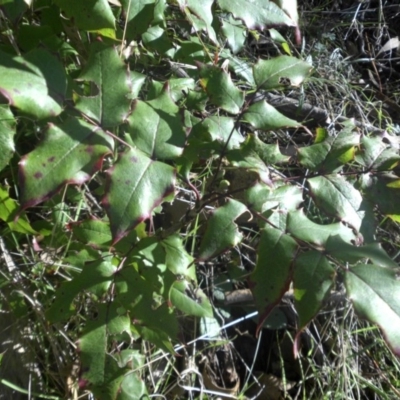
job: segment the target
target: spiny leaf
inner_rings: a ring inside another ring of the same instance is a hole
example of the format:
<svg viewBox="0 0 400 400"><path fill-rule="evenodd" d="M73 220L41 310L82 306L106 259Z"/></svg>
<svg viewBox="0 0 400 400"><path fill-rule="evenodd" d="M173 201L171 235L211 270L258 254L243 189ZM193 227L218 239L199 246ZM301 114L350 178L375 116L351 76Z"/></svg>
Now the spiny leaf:
<svg viewBox="0 0 400 400"><path fill-rule="evenodd" d="M103 202L110 220L111 230L115 243L141 222L147 219L151 216L151 212L168 197L174 193L175 177L175 172L174 168L164 163L158 161L154 161L138 149L130 149L121 155L113 167L107 171L108 175L108 180L106 192Z"/></svg>
<svg viewBox="0 0 400 400"><path fill-rule="evenodd" d="M324 211L329 215L334 216L345 222L355 229L357 232L361 232L367 241L372 241L375 233L375 219L372 207L364 200L360 192L342 176L338 175L328 175L324 177L315 177L307 180L311 194L318 207Z"/></svg>
<svg viewBox="0 0 400 400"><path fill-rule="evenodd" d="M106 28L115 29L115 18L111 8L107 0L89 0L81 1L59 0L55 0L55 3L63 9L68 17L72 19L79 29L94 31L100 30Z"/></svg>
<svg viewBox="0 0 400 400"><path fill-rule="evenodd" d="M312 68L309 64L294 57L284 55L268 60L260 60L254 65L253 70L254 77L257 87L260 89L270 90L275 89L282 89L293 86L298 87L304 80L304 79L310 75Z"/></svg>
<svg viewBox="0 0 400 400"><path fill-rule="evenodd" d="M105 128L109 128L119 125L126 120L130 109L130 96L132 92L130 74L124 63L120 58L115 48L111 47L107 47L100 43L95 42L91 45L89 58L86 66L77 80L93 82L96 87L96 91L88 96L81 95L77 102L76 107L85 114Z"/></svg>
<svg viewBox="0 0 400 400"><path fill-rule="evenodd" d="M61 63L49 53L42 49L36 49L22 57L13 57L7 53L0 52L1 63L0 68L0 99L3 98L11 105L25 113L35 118L42 119L59 115L61 113L67 85L67 81L64 69Z"/></svg>
<svg viewBox="0 0 400 400"><path fill-rule="evenodd" d="M228 45L234 54L238 53L244 46L246 39L246 30L240 21L235 20L230 14L228 19L221 19L221 29L227 40Z"/></svg>
<svg viewBox="0 0 400 400"><path fill-rule="evenodd" d="M19 176L21 191L21 208L23 209L37 204L52 196L66 183L81 184L90 179L93 173L101 169L103 157L113 150L113 140L97 127L75 118L70 117L59 126L50 124L44 135L44 140L30 153L24 156L19 164Z"/></svg>
<svg viewBox="0 0 400 400"><path fill-rule="evenodd" d="M244 101L244 93L235 86L231 79L230 75L222 69L218 67L210 65L199 64L200 79L201 77L200 83L209 96L211 102L215 105L232 114L238 114L240 111Z"/></svg>
<svg viewBox="0 0 400 400"><path fill-rule="evenodd" d="M138 35L144 33L149 27L155 16L155 12L156 4L155 0L120 0L121 3L126 14L127 23L126 30L126 40L137 40Z"/></svg>
<svg viewBox="0 0 400 400"><path fill-rule="evenodd" d="M400 356L400 285L398 268L391 269L369 264L363 264L350 268L345 271L345 282L347 293L355 309L360 316L367 319L371 322L376 324L380 327L387 342L397 356Z"/></svg>
<svg viewBox="0 0 400 400"><path fill-rule="evenodd" d="M258 331L264 321L279 302L289 287L292 277L292 272L293 263L298 246L296 242L289 236L274 228L269 227L262 230L258 250L258 256L256 266L250 277L250 285L255 301L256 307L259 313Z"/></svg>
<svg viewBox="0 0 400 400"><path fill-rule="evenodd" d="M247 211L247 208L240 202L232 199L228 199L227 203L213 212L211 217L208 221L206 231L201 242L198 260L205 260L211 258L228 249L238 244L242 239L242 234L239 232L238 227L234 221L241 215Z"/></svg>
<svg viewBox="0 0 400 400"><path fill-rule="evenodd" d="M172 100L168 91L168 87L167 86L160 96L153 100L147 102L136 100L133 105L133 111L128 121L129 127L129 137L126 139L133 144L140 150L152 158L162 160L175 158L181 155L187 138L187 132L180 115L178 106Z"/></svg>
<svg viewBox="0 0 400 400"><path fill-rule="evenodd" d="M362 239L356 237L352 230L341 223L335 223L323 225L315 223L309 219L307 217L302 209L300 210L292 211L288 213L287 222L287 230L295 237L303 241L312 243L318 246L324 247L330 236L339 235L344 241L348 243L352 241L356 242Z"/></svg>
<svg viewBox="0 0 400 400"><path fill-rule="evenodd" d="M9 107L5 105L0 105L0 171L6 167L10 160L15 150L14 142L13 138L15 134L16 122L14 117ZM0 91L1 94L1 88Z"/></svg>
<svg viewBox="0 0 400 400"><path fill-rule="evenodd" d="M272 106L265 101L260 101L251 105L248 109L243 115L243 119L250 124L253 128L266 131L286 127L298 127L302 125L294 120L288 118L282 114Z"/></svg>
<svg viewBox="0 0 400 400"><path fill-rule="evenodd" d="M243 20L247 27L251 29L264 29L268 26L275 25L295 26L295 22L280 8L273 2L268 0L217 0L220 7L225 11L232 13L234 17Z"/></svg>

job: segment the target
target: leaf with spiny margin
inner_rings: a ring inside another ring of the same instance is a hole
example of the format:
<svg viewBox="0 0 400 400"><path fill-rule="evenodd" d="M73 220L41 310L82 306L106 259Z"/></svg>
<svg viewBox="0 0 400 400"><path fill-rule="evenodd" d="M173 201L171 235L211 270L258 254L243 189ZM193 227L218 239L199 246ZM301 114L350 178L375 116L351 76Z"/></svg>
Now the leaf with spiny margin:
<svg viewBox="0 0 400 400"><path fill-rule="evenodd" d="M128 116L130 108L132 92L131 83L131 76L125 64L118 55L116 48L112 47L108 47L101 43L96 42L91 45L89 58L87 64L77 80L80 81L88 81L94 84L96 88L95 93L89 96L82 95L77 99L76 108L98 123L104 128L109 128L117 126L124 122Z"/></svg>
<svg viewBox="0 0 400 400"><path fill-rule="evenodd" d="M260 89L270 90L275 89L282 89L290 87L298 87L310 74L312 70L312 66L308 63L294 57L283 55L267 60L260 60L254 65L253 70L254 79L257 86Z"/></svg>
<svg viewBox="0 0 400 400"><path fill-rule="evenodd" d="M137 40L139 35L143 34L150 26L155 17L156 4L156 0L119 0L123 7L123 9L126 15L126 19L127 23L126 28L126 40L130 41ZM162 2L157 2L158 3L164 3Z"/></svg>
<svg viewBox="0 0 400 400"><path fill-rule="evenodd" d="M352 230L340 222L323 225L318 224L312 221L305 215L303 210L290 211L288 214L287 221L287 231L293 236L298 239L324 248L330 236L339 235L345 242L349 243L352 241L356 242L361 240L360 238L356 237Z"/></svg>
<svg viewBox="0 0 400 400"><path fill-rule="evenodd" d="M15 150L14 141L13 139L16 131L16 121L13 114L8 106L4 105L0 105L0 171L4 169L8 164L11 159L13 154Z"/></svg>
<svg viewBox="0 0 400 400"><path fill-rule="evenodd" d="M210 219L208 220L207 227L201 242L198 260L206 260L216 256L220 253L229 249L237 245L241 242L243 235L239 232L237 224L234 222L238 217L246 212L247 208L240 202L229 198L226 204L212 212Z"/></svg>
<svg viewBox="0 0 400 400"><path fill-rule="evenodd" d="M304 147L298 149L298 155L300 164L309 169L325 173L336 172L341 169L343 165L354 159L356 148L359 144L360 138L359 134L351 131L351 129L344 129L335 136L329 136L321 142L316 143L310 146Z"/></svg>
<svg viewBox="0 0 400 400"><path fill-rule="evenodd" d="M355 246L346 242L340 236L331 236L327 241L325 249L327 253L338 259L342 260L351 264L354 264L363 259L369 259L373 263L380 266L390 268L397 268L398 264L392 260L382 247L381 244L376 242L361 246Z"/></svg>
<svg viewBox="0 0 400 400"><path fill-rule="evenodd" d="M321 307L326 296L329 292L334 282L335 276L335 270L331 265L325 255L315 250L311 250L301 254L296 258L295 262L293 280L295 307L299 317L299 332L314 318Z"/></svg>
<svg viewBox="0 0 400 400"><path fill-rule="evenodd" d="M173 196L175 185L175 172L174 168L167 164L150 159L147 155L137 149L130 149L120 155L114 166L107 171L107 176L106 194L102 201L106 209L110 222L111 230L115 244L132 229L136 227L139 223L149 218L154 209L169 197Z"/></svg>
<svg viewBox="0 0 400 400"><path fill-rule="evenodd" d="M216 45L218 42L215 31L212 25L213 21L213 16L212 7L215 0L177 0L177 1L181 8L186 14L189 20L197 31L204 29L207 31L209 39L213 41ZM187 7L193 14L191 15L186 8Z"/></svg>
<svg viewBox="0 0 400 400"><path fill-rule="evenodd" d="M231 49L233 54L237 53L243 49L246 39L247 35L246 30L242 23L236 20L230 14L228 19L221 18L221 30L227 40L228 47Z"/></svg>
<svg viewBox="0 0 400 400"><path fill-rule="evenodd" d="M170 299L172 304L181 311L188 315L195 316L200 318L207 317L211 318L213 315L213 310L209 300L203 291L199 288L193 288L190 282L184 280L178 280L172 284L170 291Z"/></svg>
<svg viewBox="0 0 400 400"><path fill-rule="evenodd" d="M374 170L383 171L391 169L398 165L400 160L400 157L396 148L384 142L382 137L369 137L364 135L361 139L360 147L355 157L355 160L364 167L369 170Z"/></svg>
<svg viewBox="0 0 400 400"><path fill-rule="evenodd" d="M62 321L72 316L75 312L75 308L73 305L73 301L78 294L87 290L97 297L102 297L107 291L113 282L113 277L117 269L112 263L111 256L106 256L102 259L99 259L85 264L80 274L70 281L63 282L56 292L56 296L54 301L46 314L47 318L53 323Z"/></svg>
<svg viewBox="0 0 400 400"><path fill-rule="evenodd" d="M243 119L250 124L253 128L266 131L276 129L287 127L298 127L302 125L294 120L288 118L282 114L272 106L268 104L265 100L254 103L251 105L243 115Z"/></svg>
<svg viewBox="0 0 400 400"><path fill-rule="evenodd" d="M376 228L376 224L373 209L368 202L364 200L360 192L349 182L343 176L337 175L328 175L311 178L307 180L313 199L318 207L329 215L334 216L345 222L354 229L362 234L367 243L373 241Z"/></svg>
<svg viewBox="0 0 400 400"><path fill-rule="evenodd" d="M56 116L61 114L66 92L67 84L67 79L63 65L56 58L46 51L42 49L36 49L26 54L24 57L14 57L7 53L0 52L0 100L5 99L11 106L15 107L24 113L38 119L42 119Z"/></svg>
<svg viewBox="0 0 400 400"><path fill-rule="evenodd" d="M55 3L62 9L69 18L73 18L74 22L79 29L90 31L96 31L108 28L111 29L115 29L115 18L111 8L107 0L89 0L81 1L59 0L55 0Z"/></svg>
<svg viewBox="0 0 400 400"><path fill-rule="evenodd" d="M112 139L96 126L91 125L85 121L70 117L59 126L50 124L44 135L43 141L30 153L24 156L19 163L19 177L21 192L21 210L35 205L49 198L57 192L66 184L81 184L89 180L94 173L101 169L104 156L112 152L114 143Z"/></svg>
<svg viewBox="0 0 400 400"><path fill-rule="evenodd" d="M278 5L271 1L267 0L216 0L222 10L233 14L234 18L243 20L243 21L249 29L258 29L262 30L272 25L296 26L296 24Z"/></svg>
<svg viewBox="0 0 400 400"><path fill-rule="evenodd" d="M251 209L261 213L274 208L281 210L296 210L303 201L303 192L298 186L292 185L283 185L273 190L268 186L262 183L256 183L254 186L247 190L245 196L247 205Z"/></svg>
<svg viewBox="0 0 400 400"><path fill-rule="evenodd" d="M237 114L239 113L244 102L244 93L234 85L229 74L222 69L216 66L198 63L200 78L200 83L208 95L212 104L232 114Z"/></svg>
<svg viewBox="0 0 400 400"><path fill-rule="evenodd" d="M400 356L400 291L399 268L394 269L384 268L376 265L368 264L361 264L345 270L345 284L347 293L357 313L363 318L379 326L388 345L397 356Z"/></svg>
<svg viewBox="0 0 400 400"><path fill-rule="evenodd" d="M164 160L169 159L173 159L181 155L186 142L186 130L179 112L179 108L172 100L169 94L168 87L167 86L160 96L153 100L145 102L137 99L133 104L133 111L128 120L128 127L127 141L131 143L140 150L151 158Z"/></svg>
<svg viewBox="0 0 400 400"><path fill-rule="evenodd" d="M382 213L389 216L396 221L400 221L400 191L398 188L390 186L394 183L397 184L399 177L392 173L378 172L380 173L365 173L360 176L358 182L365 198L373 205L377 205Z"/></svg>
<svg viewBox="0 0 400 400"><path fill-rule="evenodd" d="M289 288L292 277L293 262L298 248L296 241L288 235L274 228L269 227L261 231L257 261L255 269L250 276L250 280L249 285L254 297L256 307L259 312L258 326L257 331L261 328L264 321L279 302L285 293Z"/></svg>

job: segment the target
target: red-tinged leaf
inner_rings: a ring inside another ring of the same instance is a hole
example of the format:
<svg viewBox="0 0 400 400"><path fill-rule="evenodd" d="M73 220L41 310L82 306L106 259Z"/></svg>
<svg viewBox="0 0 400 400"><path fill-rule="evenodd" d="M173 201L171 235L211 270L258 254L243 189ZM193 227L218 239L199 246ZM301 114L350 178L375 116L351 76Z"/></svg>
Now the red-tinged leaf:
<svg viewBox="0 0 400 400"><path fill-rule="evenodd" d="M174 193L175 181L175 172L174 168L167 164L157 161L152 160L139 150L135 149L131 149L121 155L113 167L108 171L108 179L105 196L103 202L110 220L111 230L114 240L114 244L141 222L149 218L154 209Z"/></svg>
<svg viewBox="0 0 400 400"><path fill-rule="evenodd" d="M227 203L213 212L211 217L208 221L206 231L201 242L198 260L205 260L211 258L228 249L239 244L242 239L242 235L239 231L237 225L234 221L241 215L245 213L248 208L238 201L232 199L228 199Z"/></svg>
<svg viewBox="0 0 400 400"><path fill-rule="evenodd" d="M146 102L138 100L134 102L133 111L128 121L129 127L129 137L127 138L133 145L153 159L172 159L181 155L187 138L186 133L178 107L172 100L168 92L168 88L165 89L157 99Z"/></svg>
<svg viewBox="0 0 400 400"><path fill-rule="evenodd" d="M229 74L219 67L210 65L198 64L201 79L199 84L204 88L213 104L232 114L237 114L239 113L244 102L244 93L235 86Z"/></svg>
<svg viewBox="0 0 400 400"><path fill-rule="evenodd" d="M23 112L35 118L42 119L56 116L61 113L67 85L67 81L65 71L62 65L56 58L46 51L42 49L36 49L22 57L14 57L7 53L0 52L1 65L0 66L0 100L4 99L10 104Z"/></svg>
<svg viewBox="0 0 400 400"><path fill-rule="evenodd" d="M250 285L255 301L256 307L259 312L258 330L261 328L264 321L279 302L288 289L292 278L293 270L293 263L298 246L294 239L278 230L269 227L262 230L258 250L258 255L256 267L250 277Z"/></svg>
<svg viewBox="0 0 400 400"><path fill-rule="evenodd" d="M130 73L114 47L107 47L97 42L92 44L90 54L87 65L77 80L84 81L90 81L96 86L96 90L89 96L81 95L77 101L76 107L89 117L98 123L104 128L114 127L124 122L128 116L130 109L132 86Z"/></svg>
<svg viewBox="0 0 400 400"><path fill-rule="evenodd" d="M44 135L43 141L30 153L24 156L19 164L19 178L21 190L21 208L25 209L46 200L62 188L63 184L81 184L90 179L93 173L101 169L104 156L113 150L113 140L100 129L85 122L72 117L65 120L61 126L50 124Z"/></svg>
<svg viewBox="0 0 400 400"><path fill-rule="evenodd" d="M301 330L314 318L321 307L326 296L329 292L334 282L335 276L335 270L331 265L328 260L321 252L310 250L297 257L295 263L293 281L295 305L299 318L299 325L298 329Z"/></svg>
<svg viewBox="0 0 400 400"><path fill-rule="evenodd" d="M400 357L400 289L399 272L398 268L394 269L386 268L370 264L361 264L346 270L345 275L345 282L347 293L357 313L362 317L378 325L381 329L386 341L396 355Z"/></svg>
<svg viewBox="0 0 400 400"><path fill-rule="evenodd" d="M285 55L270 59L271 60L260 60L253 66L253 72L255 81L258 88L267 90L276 89L282 89L294 86L295 87L300 86L303 81L309 76L312 70L311 65L299 59Z"/></svg>

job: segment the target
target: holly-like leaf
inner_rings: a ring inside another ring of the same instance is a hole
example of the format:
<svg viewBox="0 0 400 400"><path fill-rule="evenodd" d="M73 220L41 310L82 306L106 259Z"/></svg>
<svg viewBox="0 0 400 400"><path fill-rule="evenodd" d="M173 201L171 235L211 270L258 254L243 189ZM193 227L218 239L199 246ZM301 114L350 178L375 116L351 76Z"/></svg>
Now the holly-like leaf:
<svg viewBox="0 0 400 400"><path fill-rule="evenodd" d="M8 104L35 118L42 119L56 116L61 113L66 91L67 81L64 69L62 65L56 58L46 51L42 49L38 49L24 55L26 57L14 57L7 53L0 52L1 65L0 66L0 100L6 100Z"/></svg>
<svg viewBox="0 0 400 400"><path fill-rule="evenodd" d="M239 113L244 102L244 93L239 89L235 85L232 81L230 75L222 69L216 66L199 64L200 79L200 83L207 93L212 103L217 106L230 113L235 114Z"/></svg>
<svg viewBox="0 0 400 400"><path fill-rule="evenodd" d="M21 209L35 205L45 200L61 189L64 184L81 184L90 179L93 173L101 169L103 157L113 150L113 140L100 129L81 120L70 117L59 126L51 124L45 132L44 139L32 152L24 156L19 164L19 176L21 191Z"/></svg>
<svg viewBox="0 0 400 400"><path fill-rule="evenodd" d="M400 158L397 149L385 143L381 137L369 137L364 135L361 139L360 148L355 157L355 160L368 170L374 170L383 171L391 169L398 165Z"/></svg>
<svg viewBox="0 0 400 400"><path fill-rule="evenodd" d="M130 149L121 155L113 167L107 171L108 179L106 193L103 202L110 220L111 230L115 243L141 222L149 218L153 210L159 205L168 197L174 193L175 183L175 172L174 168L164 163L150 159L150 158L138 149Z"/></svg>
<svg viewBox="0 0 400 400"><path fill-rule="evenodd" d="M170 291L170 299L173 305L186 314L202 318L207 317L211 318L213 314L212 306L204 292L199 288L194 289L190 283L186 280L179 280L172 284Z"/></svg>
<svg viewBox="0 0 400 400"><path fill-rule="evenodd" d="M167 86L158 98L147 102L136 100L133 105L133 111L128 121L129 127L129 136L127 139L139 149L153 159L172 159L181 155L187 138L186 131L178 107L172 100L168 92Z"/></svg>
<svg viewBox="0 0 400 400"><path fill-rule="evenodd" d="M77 101L76 107L85 114L105 128L115 127L125 121L129 113L131 100L130 99L132 90L130 74L126 66L119 56L116 49L112 47L107 47L100 43L96 42L91 45L90 55L87 65L79 76L78 81L88 81L95 85L96 90L88 96L82 95Z"/></svg>
<svg viewBox="0 0 400 400"><path fill-rule="evenodd" d="M221 19L221 30L227 39L227 43L233 54L238 53L244 46L247 34L246 35L246 30L240 21L235 20L230 14L228 19Z"/></svg>
<svg viewBox="0 0 400 400"><path fill-rule="evenodd" d="M256 266L250 277L250 285L255 301L256 307L259 313L258 331L264 321L279 302L289 287L292 277L293 263L298 246L294 239L280 231L273 228L269 227L262 230L258 250L258 256Z"/></svg>
<svg viewBox="0 0 400 400"><path fill-rule="evenodd" d="M298 87L310 75L312 68L309 64L297 58L284 55L267 60L260 60L253 66L253 73L256 84L259 89L271 90L274 89L282 89L290 87Z"/></svg>
<svg viewBox="0 0 400 400"><path fill-rule="evenodd" d="M239 231L237 225L234 221L241 215L245 213L247 209L243 204L238 201L232 199L228 199L227 203L223 206L212 212L211 218L209 219L205 233L201 242L198 260L205 260L211 258L228 249L239 244L242 239L242 235Z"/></svg>
<svg viewBox="0 0 400 400"><path fill-rule="evenodd" d="M112 242L112 238L109 225L107 222L93 218L85 220L68 224L68 228L72 231L75 238L80 241L92 247L97 248L105 248L110 247Z"/></svg>
<svg viewBox="0 0 400 400"><path fill-rule="evenodd" d="M334 282L335 274L335 270L331 265L326 257L319 251L311 250L301 254L296 260L293 279L295 306L299 316L299 330L301 330L314 318L321 307L326 296L329 292Z"/></svg>
<svg viewBox="0 0 400 400"><path fill-rule="evenodd" d="M354 159L356 147L359 145L360 135L351 131L351 129L344 129L336 136L328 136L322 141L307 147L303 147L298 150L299 158L300 163L305 167L315 171L324 172L322 173L336 172L341 169L343 165Z"/></svg>
<svg viewBox="0 0 400 400"><path fill-rule="evenodd" d="M335 217L348 224L358 232L361 232L367 241L373 240L375 229L375 219L372 207L364 200L360 192L342 176L338 175L326 175L328 176L315 177L307 180L311 194L317 206L328 214Z"/></svg>
<svg viewBox="0 0 400 400"><path fill-rule="evenodd" d="M390 268L397 268L398 266L396 262L391 259L382 247L380 243L371 243L361 246L355 246L346 242L338 236L331 236L327 241L325 249L327 253L343 261L353 264L363 259L368 259L373 263L380 266Z"/></svg>
<svg viewBox="0 0 400 400"><path fill-rule="evenodd" d="M107 0L89 0L81 1L59 0L55 0L55 2L65 13L70 18L71 18L79 29L90 31L97 31L108 28L115 29L115 18L111 8Z"/></svg>
<svg viewBox="0 0 400 400"><path fill-rule="evenodd" d="M0 105L0 171L4 169L8 164L15 150L14 143L13 139L15 134L16 122L14 117L9 107L4 105Z"/></svg>
<svg viewBox="0 0 400 400"><path fill-rule="evenodd" d="M133 1L129 0L120 0L121 3L126 14L127 23L126 28L126 40L136 40L139 35L145 32L149 27L155 16L155 12L156 4L155 0L137 0Z"/></svg>
<svg viewBox="0 0 400 400"><path fill-rule="evenodd" d="M350 268L345 271L345 282L347 294L352 302L355 309L360 316L367 319L371 322L376 324L380 327L387 342L396 355L400 357L400 282L398 278L399 274L398 268L394 269L384 268L370 264L363 264Z"/></svg>
<svg viewBox="0 0 400 400"><path fill-rule="evenodd" d="M282 114L272 106L270 105L264 100L252 104L244 114L243 119L250 124L253 128L266 131L270 130L279 129L285 127L298 127L302 125L294 120L288 118Z"/></svg>
<svg viewBox="0 0 400 400"><path fill-rule="evenodd" d="M223 10L233 14L235 18L243 20L247 27L251 29L264 29L268 26L275 25L295 26L295 22L280 8L274 2L267 0L217 0L218 4Z"/></svg>
<svg viewBox="0 0 400 400"><path fill-rule="evenodd" d="M323 225L314 222L307 218L302 209L300 210L292 211L288 213L287 222L287 230L296 238L306 242L312 243L320 247L324 247L329 237L337 235L341 237L345 242L349 243L352 241L357 242L362 239L356 237L352 230L341 223L335 223Z"/></svg>

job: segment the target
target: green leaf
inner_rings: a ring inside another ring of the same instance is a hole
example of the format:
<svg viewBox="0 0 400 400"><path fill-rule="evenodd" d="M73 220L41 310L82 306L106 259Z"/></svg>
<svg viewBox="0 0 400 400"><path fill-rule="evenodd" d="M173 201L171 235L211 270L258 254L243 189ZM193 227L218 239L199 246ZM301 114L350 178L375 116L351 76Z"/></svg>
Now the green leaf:
<svg viewBox="0 0 400 400"><path fill-rule="evenodd" d="M150 26L154 18L155 8L155 0L120 0L126 15L127 22L126 37L127 40L136 40L138 36L145 32Z"/></svg>
<svg viewBox="0 0 400 400"><path fill-rule="evenodd" d="M247 33L241 22L236 20L229 14L228 20L224 19L221 20L221 30L227 40L227 43L233 54L237 53L243 49L246 39Z"/></svg>
<svg viewBox="0 0 400 400"><path fill-rule="evenodd" d="M24 55L26 57L13 57L9 54L0 51L1 64L0 67L0 97L6 100L10 105L35 118L42 119L59 115L61 113L66 91L67 81L64 68L58 60L45 50L38 49Z"/></svg>
<svg viewBox="0 0 400 400"><path fill-rule="evenodd" d="M4 105L0 105L0 171L4 169L8 164L15 150L14 142L13 138L14 138L16 126L16 122L14 117L9 107Z"/></svg>
<svg viewBox="0 0 400 400"><path fill-rule="evenodd" d="M345 282L347 293L355 309L360 316L367 319L371 322L376 324L380 327L387 342L396 355L400 357L400 283L398 277L398 269L383 268L375 265L367 264L363 264L350 268L345 271Z"/></svg>
<svg viewBox="0 0 400 400"><path fill-rule="evenodd" d="M363 198L360 192L351 185L343 176L337 175L326 175L328 176L315 177L307 180L311 194L317 206L329 215L334 216L347 224L357 231L361 233L368 242L373 240L375 232L375 219L373 209Z"/></svg>
<svg viewBox="0 0 400 400"><path fill-rule="evenodd" d="M324 173L336 172L341 169L343 165L354 159L356 146L359 146L360 135L348 129L344 129L336 136L328 136L324 141L305 147L298 148L299 162L305 167L314 171L318 171Z"/></svg>
<svg viewBox="0 0 400 400"><path fill-rule="evenodd" d="M173 305L186 314L202 318L203 317L213 317L213 312L212 307L207 297L203 291L199 288L194 289L190 283L186 280L179 280L172 284L170 291L170 299Z"/></svg>
<svg viewBox="0 0 400 400"><path fill-rule="evenodd" d="M78 28L89 31L97 31L106 28L115 29L115 18L111 8L107 0L88 0L82 1L60 0L53 1L61 8L62 8L68 17L72 19Z"/></svg>
<svg viewBox="0 0 400 400"><path fill-rule="evenodd" d="M80 96L76 103L76 107L90 118L97 122L104 128L114 127L125 121L130 111L130 96L132 91L129 71L119 56L116 49L112 47L106 47L101 43L96 42L91 45L89 58L86 66L79 76L78 81L87 81L91 82L95 85L96 91L88 96Z"/></svg>
<svg viewBox="0 0 400 400"><path fill-rule="evenodd" d="M389 145L383 141L383 138L379 137L369 137L364 135L361 139L360 148L355 157L355 160L368 170L372 170L385 171L393 168L400 162L400 157L398 154L398 150Z"/></svg>
<svg viewBox="0 0 400 400"><path fill-rule="evenodd" d="M258 254L256 266L250 277L250 285L255 301L256 307L259 312L258 330L261 327L264 321L279 302L289 287L292 277L292 273L293 263L298 247L297 243L289 236L274 228L269 227L262 230L258 250Z"/></svg>
<svg viewBox="0 0 400 400"><path fill-rule="evenodd" d="M271 130L278 129L286 127L298 127L302 125L294 120L288 118L282 114L272 106L265 101L260 101L251 105L248 109L243 115L243 119L250 124L253 128L266 131Z"/></svg>
<svg viewBox="0 0 400 400"><path fill-rule="evenodd" d="M288 212L287 223L287 230L296 238L306 242L314 244L324 248L330 236L339 235L345 242L349 243L352 241L356 242L359 240L355 235L352 230L341 223L335 223L323 225L318 224L308 219L303 210L299 210Z"/></svg>
<svg viewBox="0 0 400 400"><path fill-rule="evenodd" d="M216 66L199 64L200 83L207 93L212 103L217 106L230 113L235 114L239 113L244 102L244 93L235 86L231 79L230 75L222 69Z"/></svg>
<svg viewBox="0 0 400 400"><path fill-rule="evenodd" d="M234 221L241 215L247 211L247 208L241 203L232 199L228 199L227 203L223 206L213 211L211 217L208 221L206 230L204 234L201 242L198 260L205 260L211 258L228 249L239 244L242 239L242 234L239 232L238 227Z"/></svg>
<svg viewBox="0 0 400 400"><path fill-rule="evenodd" d="M337 236L330 236L327 242L325 249L327 253L339 259L349 263L354 264L362 259L368 259L373 263L382 267L397 268L398 264L390 258L382 247L380 243L372 243L362 246L355 246L347 243Z"/></svg>
<svg viewBox="0 0 400 400"><path fill-rule="evenodd" d="M139 149L153 159L172 159L181 155L186 141L186 130L179 112L179 108L172 100L168 92L168 86L158 98L147 102L136 100L133 105L133 111L128 120L130 137L126 138Z"/></svg>
<svg viewBox="0 0 400 400"><path fill-rule="evenodd" d="M70 117L59 126L51 124L45 132L44 139L32 152L24 156L19 164L19 172L21 192L21 209L35 205L45 200L61 189L64 184L81 184L90 179L92 174L101 169L103 157L113 150L113 140L101 130L83 121Z"/></svg>
<svg viewBox="0 0 400 400"><path fill-rule="evenodd" d="M233 14L234 18L243 20L247 27L251 29L264 29L271 25L278 25L295 26L295 24L282 9L277 6L274 2L267 0L217 0L218 4L223 10Z"/></svg>
<svg viewBox="0 0 400 400"><path fill-rule="evenodd" d="M110 220L111 230L114 240L114 244L141 222L149 218L153 210L159 205L168 197L174 193L175 183L175 172L174 168L164 163L152 160L139 150L135 149L131 149L120 155L119 159L111 169L107 171L108 177L107 189L103 202Z"/></svg>
<svg viewBox="0 0 400 400"><path fill-rule="evenodd" d="M89 246L96 248L109 248L112 243L112 237L110 231L109 223L93 218L85 220L68 224L68 228L72 231L75 238Z"/></svg>
<svg viewBox="0 0 400 400"><path fill-rule="evenodd" d="M321 307L326 296L329 292L334 282L335 276L335 270L330 264L327 258L322 253L312 250L301 254L300 256L296 258L293 280L295 305L296 310L299 316L299 325L298 329L301 330L315 317Z"/></svg>
<svg viewBox="0 0 400 400"><path fill-rule="evenodd" d="M294 57L284 55L268 60L260 60L254 65L253 70L254 77L257 87L260 89L270 90L275 89L282 89L295 86L296 87L300 86L303 81L310 75L312 68L309 64Z"/></svg>

